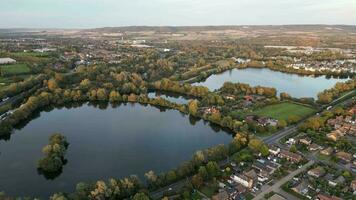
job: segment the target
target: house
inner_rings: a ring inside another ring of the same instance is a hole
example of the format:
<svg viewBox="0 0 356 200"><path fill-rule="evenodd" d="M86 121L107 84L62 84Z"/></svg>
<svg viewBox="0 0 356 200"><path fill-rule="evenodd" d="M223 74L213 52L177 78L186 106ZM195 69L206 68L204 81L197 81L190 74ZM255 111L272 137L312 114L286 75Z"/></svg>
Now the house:
<svg viewBox="0 0 356 200"><path fill-rule="evenodd" d="M311 139L307 138L301 138L303 139L299 139L299 143L309 146L312 142Z"/></svg>
<svg viewBox="0 0 356 200"><path fill-rule="evenodd" d="M302 156L298 154L294 153L284 150L283 149L279 155L279 157L287 159L289 161L297 163L301 161L302 160Z"/></svg>
<svg viewBox="0 0 356 200"><path fill-rule="evenodd" d="M229 196L227 192L228 191L223 190L225 191L220 192L212 197L212 200L229 200Z"/></svg>
<svg viewBox="0 0 356 200"><path fill-rule="evenodd" d="M327 147L329 148L326 148L319 152L323 155L330 156L333 152L333 148L331 147Z"/></svg>
<svg viewBox="0 0 356 200"><path fill-rule="evenodd" d="M350 153L347 153L343 151L339 151L341 152L337 152L335 155L336 157L340 159L343 163L347 163L351 162L352 156Z"/></svg>
<svg viewBox="0 0 356 200"><path fill-rule="evenodd" d="M356 173L356 163L355 165L356 161L355 159L354 163L351 164L351 168L350 166L352 172L355 173Z"/></svg>
<svg viewBox="0 0 356 200"><path fill-rule="evenodd" d="M273 156L277 156L280 152L280 148L276 146L272 145L269 145L269 150L270 154L275 155Z"/></svg>
<svg viewBox="0 0 356 200"><path fill-rule="evenodd" d="M319 166L317 167L312 169L307 172L309 176L311 176L317 178L321 177L321 176L325 175L325 169L323 167Z"/></svg>
<svg viewBox="0 0 356 200"><path fill-rule="evenodd" d="M346 179L341 175L335 179L334 182L338 185L343 185L345 183Z"/></svg>
<svg viewBox="0 0 356 200"><path fill-rule="evenodd" d="M258 176L255 170L253 169L251 169L251 170L243 172L243 176L244 175L249 178L253 180L254 181L256 181L258 178Z"/></svg>
<svg viewBox="0 0 356 200"><path fill-rule="evenodd" d="M335 196L331 196L320 194L318 194L316 198L318 200L342 200L342 199Z"/></svg>
<svg viewBox="0 0 356 200"><path fill-rule="evenodd" d="M294 138L289 138L287 142L286 140L286 144L291 145L295 144L296 142Z"/></svg>
<svg viewBox="0 0 356 200"><path fill-rule="evenodd" d="M327 134L327 138L335 142L339 140L339 139L345 135L343 132L338 129L339 130L332 131L331 133Z"/></svg>
<svg viewBox="0 0 356 200"><path fill-rule="evenodd" d="M235 188L237 192L237 194L242 194L246 192L247 192L247 191L246 187L242 186L241 184L237 184L237 186Z"/></svg>
<svg viewBox="0 0 356 200"><path fill-rule="evenodd" d="M12 64L16 63L16 60L15 60L11 58L0 58L0 65L5 64Z"/></svg>
<svg viewBox="0 0 356 200"><path fill-rule="evenodd" d="M205 114L210 114L219 113L220 112L219 109L216 108L216 107L212 107L210 108L206 108L204 111Z"/></svg>
<svg viewBox="0 0 356 200"><path fill-rule="evenodd" d="M309 189L308 187L309 185L307 181L303 180L303 181L291 189L295 192L299 194L300 194L304 195L308 193Z"/></svg>
<svg viewBox="0 0 356 200"><path fill-rule="evenodd" d="M247 101L253 101L255 99L251 96L247 95L248 96L244 96L244 100Z"/></svg>
<svg viewBox="0 0 356 200"><path fill-rule="evenodd" d="M335 178L334 180L334 175L333 175L329 173L323 178L327 181L329 182L327 183L331 186L335 187L335 186L338 184L334 182Z"/></svg>
<svg viewBox="0 0 356 200"><path fill-rule="evenodd" d="M355 115L356 113L356 107L351 108L348 112L350 113L348 114Z"/></svg>
<svg viewBox="0 0 356 200"><path fill-rule="evenodd" d="M356 179L355 179L351 182L351 186L350 186L353 192L355 193L356 191Z"/></svg>
<svg viewBox="0 0 356 200"><path fill-rule="evenodd" d="M228 100L235 100L235 97L230 95L228 95L224 97Z"/></svg>
<svg viewBox="0 0 356 200"><path fill-rule="evenodd" d="M269 176L275 172L281 165L277 163L272 162L268 160L262 159L258 159L252 166L252 168L259 172L258 175L258 180L262 182L268 180Z"/></svg>
<svg viewBox="0 0 356 200"><path fill-rule="evenodd" d="M232 175L231 179L232 177L232 181L233 180L237 183L238 183L247 188L252 188L253 184L253 180L250 178L244 175Z"/></svg>
<svg viewBox="0 0 356 200"><path fill-rule="evenodd" d="M332 174L328 174L323 178L326 180L327 180L329 185L334 187L338 185L343 185L345 182L346 181L344 177L340 175L339 177L335 178L334 177Z"/></svg>
<svg viewBox="0 0 356 200"><path fill-rule="evenodd" d="M323 148L321 146L314 143L313 143L309 146L308 147L309 152L310 151L315 151L320 150Z"/></svg>

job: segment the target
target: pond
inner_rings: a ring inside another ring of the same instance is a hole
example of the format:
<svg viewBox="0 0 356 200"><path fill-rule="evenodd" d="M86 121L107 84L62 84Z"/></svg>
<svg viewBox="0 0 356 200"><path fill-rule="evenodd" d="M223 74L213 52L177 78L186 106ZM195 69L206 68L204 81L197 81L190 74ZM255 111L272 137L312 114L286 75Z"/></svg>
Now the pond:
<svg viewBox="0 0 356 200"><path fill-rule="evenodd" d="M303 76L273 71L267 68L248 68L246 69L235 69L224 72L220 74L216 74L209 77L203 82L196 83L193 85L200 85L208 87L211 90L219 89L224 83L228 81L232 82L237 83L237 82L250 84L252 86L262 86L273 87L277 89L278 94L281 92L286 92L292 96L297 98L306 97L312 97L316 98L318 93L324 90L333 87L337 82L344 81L348 79L330 78L326 78L326 76L313 77L311 76Z"/></svg>
<svg viewBox="0 0 356 200"><path fill-rule="evenodd" d="M75 108L56 108L51 111L40 113L19 130L15 130L9 141L0 141L0 191L4 191L10 195L47 197L51 194L62 191L67 192L74 191L76 184L81 181L87 182L106 179L111 177L120 178L135 174L142 177L145 172L153 170L157 173L175 168L182 162L191 158L195 151L221 144L226 144L231 140L232 136L214 126L210 126L204 121L197 121L174 110L164 110L149 105L131 104L124 104L117 106L108 105L100 109L95 106L85 104ZM63 166L63 173L53 180L48 180L37 172L37 161L43 157L41 150L48 142L49 136L55 132L59 132L66 136L70 144L66 153L67 164Z"/></svg>
<svg viewBox="0 0 356 200"><path fill-rule="evenodd" d="M149 98L155 98L160 97L174 103L183 104L188 104L189 100L189 98L184 97L178 94L176 94L168 92L164 92L152 91L153 92L149 92L148 95Z"/></svg>

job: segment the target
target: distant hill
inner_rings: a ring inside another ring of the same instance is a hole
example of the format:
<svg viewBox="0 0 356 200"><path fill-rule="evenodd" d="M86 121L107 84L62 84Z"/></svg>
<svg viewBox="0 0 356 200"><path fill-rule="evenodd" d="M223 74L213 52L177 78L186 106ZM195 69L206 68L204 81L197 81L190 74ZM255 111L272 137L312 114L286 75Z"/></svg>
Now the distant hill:
<svg viewBox="0 0 356 200"><path fill-rule="evenodd" d="M325 30L332 31L339 31L356 32L356 26L346 25L260 25L262 26L256 25L247 25L243 26L138 26L116 27L107 27L83 30L83 31L104 32L142 32L147 31L160 32L164 33L165 32L175 33L176 32L189 32L210 31L214 31L235 30L239 30L243 31L250 30L282 31L321 31Z"/></svg>

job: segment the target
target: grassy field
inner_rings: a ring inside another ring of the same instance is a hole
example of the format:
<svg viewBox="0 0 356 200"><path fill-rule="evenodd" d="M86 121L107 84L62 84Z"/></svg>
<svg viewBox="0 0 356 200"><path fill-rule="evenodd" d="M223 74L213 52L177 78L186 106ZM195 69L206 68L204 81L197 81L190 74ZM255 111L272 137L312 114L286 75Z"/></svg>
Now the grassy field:
<svg viewBox="0 0 356 200"><path fill-rule="evenodd" d="M14 75L25 74L31 72L30 68L25 64L13 64L11 65L4 65L0 67L1 75L4 76L9 76Z"/></svg>
<svg viewBox="0 0 356 200"><path fill-rule="evenodd" d="M12 53L12 55L19 57L29 56L34 57L48 57L49 55L49 53L43 52L45 53L35 52L15 52L17 53Z"/></svg>
<svg viewBox="0 0 356 200"><path fill-rule="evenodd" d="M272 118L280 120L282 119L286 120L289 116L294 115L302 118L316 111L313 108L301 105L288 102L284 102L278 104L267 106L258 110L256 110L253 114L261 116L271 117Z"/></svg>

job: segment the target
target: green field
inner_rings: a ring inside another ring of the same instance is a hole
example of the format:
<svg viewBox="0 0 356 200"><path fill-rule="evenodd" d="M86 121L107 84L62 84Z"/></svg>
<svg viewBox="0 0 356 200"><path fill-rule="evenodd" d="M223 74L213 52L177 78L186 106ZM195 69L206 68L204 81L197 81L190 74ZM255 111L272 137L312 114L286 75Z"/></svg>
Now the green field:
<svg viewBox="0 0 356 200"><path fill-rule="evenodd" d="M26 64L13 64L11 65L4 65L0 67L1 75L2 76L9 76L13 75L26 74L32 71L30 69Z"/></svg>
<svg viewBox="0 0 356 200"><path fill-rule="evenodd" d="M14 53L10 53L14 56L21 57L29 56L34 57L48 57L49 55L49 53L43 52L45 53L37 52L18 52Z"/></svg>
<svg viewBox="0 0 356 200"><path fill-rule="evenodd" d="M253 114L260 116L270 117L276 119L280 120L282 119L286 120L289 116L294 115L299 117L302 118L316 111L313 108L305 106L298 104L288 102L284 102L278 104L270 105L255 111Z"/></svg>

